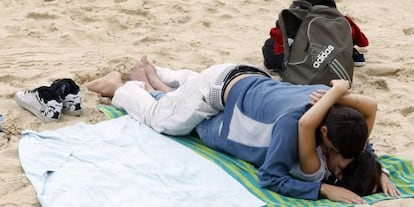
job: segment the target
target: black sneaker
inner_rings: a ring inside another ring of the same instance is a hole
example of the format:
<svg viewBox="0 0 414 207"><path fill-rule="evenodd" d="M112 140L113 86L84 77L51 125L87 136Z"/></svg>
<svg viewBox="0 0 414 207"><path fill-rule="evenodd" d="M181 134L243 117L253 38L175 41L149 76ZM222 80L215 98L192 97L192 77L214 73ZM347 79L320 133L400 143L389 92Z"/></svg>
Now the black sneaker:
<svg viewBox="0 0 414 207"><path fill-rule="evenodd" d="M51 89L55 91L58 95L63 104L63 108L62 113L77 116L81 114L82 110L81 105L81 96L79 86L71 79L66 78L64 79L59 79L54 81L51 85Z"/></svg>
<svg viewBox="0 0 414 207"><path fill-rule="evenodd" d="M354 66L361 67L365 65L366 63L364 56L365 55L361 53L355 48L353 48L353 56Z"/></svg>
<svg viewBox="0 0 414 207"><path fill-rule="evenodd" d="M51 122L56 121L60 118L61 112L63 105L58 96L50 87L44 86L39 87L33 90L24 91L20 91L15 94L15 99L18 104L25 109L31 112L35 115L41 120L45 122Z"/></svg>

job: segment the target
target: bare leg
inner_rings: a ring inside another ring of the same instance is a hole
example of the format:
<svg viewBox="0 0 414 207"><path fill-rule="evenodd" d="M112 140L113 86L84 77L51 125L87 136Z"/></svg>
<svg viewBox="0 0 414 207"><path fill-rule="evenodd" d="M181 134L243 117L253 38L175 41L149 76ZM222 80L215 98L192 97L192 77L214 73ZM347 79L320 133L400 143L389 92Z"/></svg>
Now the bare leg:
<svg viewBox="0 0 414 207"><path fill-rule="evenodd" d="M98 93L102 96L109 97L113 97L116 90L123 85L122 79L121 77L121 73L116 71L113 71L103 77L94 80L87 83L86 86L88 90Z"/></svg>
<svg viewBox="0 0 414 207"><path fill-rule="evenodd" d="M156 73L155 68L152 64L148 61L146 56L143 56L141 59L141 64L145 71L147 79L151 84L151 85L155 90L159 90L164 92L166 93L170 91L171 91L172 88L167 85L163 82L162 82Z"/></svg>
<svg viewBox="0 0 414 207"><path fill-rule="evenodd" d="M147 77L145 67L142 63L142 61L137 61L135 65L132 67L129 76L130 74L130 80L139 81L141 81L145 83L145 90L149 92L155 91Z"/></svg>

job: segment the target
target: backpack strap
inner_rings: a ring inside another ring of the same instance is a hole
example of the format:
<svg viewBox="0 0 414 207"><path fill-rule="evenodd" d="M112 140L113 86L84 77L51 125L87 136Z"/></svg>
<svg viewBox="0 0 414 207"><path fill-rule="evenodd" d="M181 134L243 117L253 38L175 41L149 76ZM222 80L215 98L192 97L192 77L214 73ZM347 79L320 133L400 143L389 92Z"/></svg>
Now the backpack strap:
<svg viewBox="0 0 414 207"><path fill-rule="evenodd" d="M290 8L298 8L310 10L312 9L312 4L310 2L303 0L294 0L290 6Z"/></svg>
<svg viewBox="0 0 414 207"><path fill-rule="evenodd" d="M284 60L288 60L290 55L290 48L288 42L288 38L294 39L301 24L306 15L312 10L312 4L306 1L302 0L296 0L292 2L292 3L289 9L284 9L279 13L278 24L280 28L282 35L284 50ZM284 62L282 66L285 64Z"/></svg>

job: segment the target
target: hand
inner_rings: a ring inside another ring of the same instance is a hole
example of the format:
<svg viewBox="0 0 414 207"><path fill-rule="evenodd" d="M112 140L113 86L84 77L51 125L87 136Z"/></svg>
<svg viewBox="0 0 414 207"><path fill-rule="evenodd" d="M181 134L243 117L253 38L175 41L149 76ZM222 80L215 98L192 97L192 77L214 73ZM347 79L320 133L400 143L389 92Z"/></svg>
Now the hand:
<svg viewBox="0 0 414 207"><path fill-rule="evenodd" d="M344 92L348 92L348 91L351 87L350 82L346 80L342 79L333 79L335 80L331 80L330 84L331 84L333 88L338 88L344 91Z"/></svg>
<svg viewBox="0 0 414 207"><path fill-rule="evenodd" d="M381 175L380 180L380 184L382 188L383 192L385 195L394 197L399 195L400 193L398 189L390 182L388 175L382 172Z"/></svg>
<svg viewBox="0 0 414 207"><path fill-rule="evenodd" d="M309 103L312 105L316 104L327 92L327 90L325 90L319 89L321 90L317 90L313 92L311 92L313 93L309 95L311 99Z"/></svg>
<svg viewBox="0 0 414 207"><path fill-rule="evenodd" d="M344 188L323 183L322 182L321 189L321 195L332 201L342 202L350 204L363 204L366 202L361 197L351 191Z"/></svg>

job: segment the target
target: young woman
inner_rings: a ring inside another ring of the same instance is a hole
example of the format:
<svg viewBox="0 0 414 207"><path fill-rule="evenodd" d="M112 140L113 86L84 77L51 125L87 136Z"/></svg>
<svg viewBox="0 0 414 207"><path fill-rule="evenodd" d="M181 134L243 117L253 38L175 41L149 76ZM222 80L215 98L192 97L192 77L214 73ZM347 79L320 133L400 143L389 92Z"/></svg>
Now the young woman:
<svg viewBox="0 0 414 207"><path fill-rule="evenodd" d="M341 186L350 190L361 196L364 196L383 191L382 190L381 183L382 169L381 165L375 157L369 152L364 150L356 159L342 171L342 177L335 185Z"/></svg>

